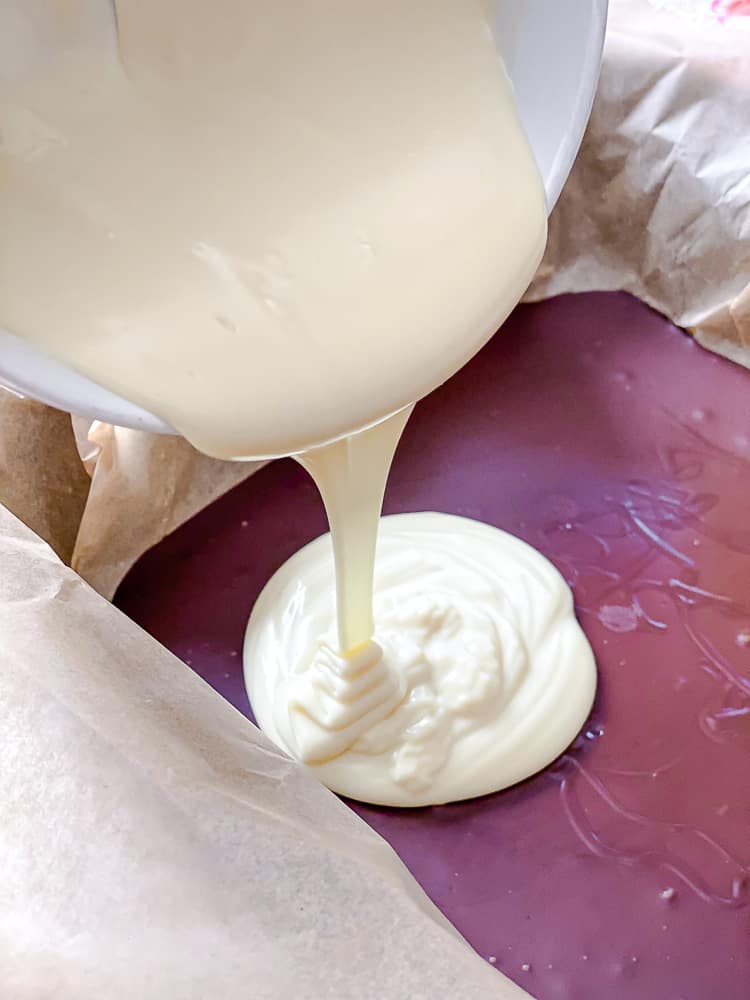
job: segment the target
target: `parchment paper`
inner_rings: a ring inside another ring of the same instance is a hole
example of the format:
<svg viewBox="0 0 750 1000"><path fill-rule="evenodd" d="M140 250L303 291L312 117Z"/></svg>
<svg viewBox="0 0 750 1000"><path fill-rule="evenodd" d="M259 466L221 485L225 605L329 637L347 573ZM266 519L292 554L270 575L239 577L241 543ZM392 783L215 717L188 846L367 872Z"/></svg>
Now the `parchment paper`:
<svg viewBox="0 0 750 1000"><path fill-rule="evenodd" d="M251 724L172 655L90 589L17 519L0 507L0 727L3 751L0 757L0 994L9 1000L248 1000L323 1000L434 1000L439 997L522 999L527 995L478 958L431 904L385 842L305 772L269 744Z"/></svg>
<svg viewBox="0 0 750 1000"><path fill-rule="evenodd" d="M90 494L80 524L72 562L75 569L100 593L110 599L124 575L140 555L193 515L256 470L261 463L235 463L218 461L201 454L182 438L154 435L98 423L79 422L77 426L80 453L92 475Z"/></svg>
<svg viewBox="0 0 750 1000"><path fill-rule="evenodd" d="M46 539L64 561L68 561L72 554L89 489L89 478L80 461L70 420L67 415L31 400L23 399L0 387L0 502Z"/></svg>
<svg viewBox="0 0 750 1000"><path fill-rule="evenodd" d="M527 298L535 300L566 292L597 290L628 290L695 334L701 344L750 368L750 16L750 4L703 0L612 0L600 85L583 148L551 220L548 250Z"/></svg>

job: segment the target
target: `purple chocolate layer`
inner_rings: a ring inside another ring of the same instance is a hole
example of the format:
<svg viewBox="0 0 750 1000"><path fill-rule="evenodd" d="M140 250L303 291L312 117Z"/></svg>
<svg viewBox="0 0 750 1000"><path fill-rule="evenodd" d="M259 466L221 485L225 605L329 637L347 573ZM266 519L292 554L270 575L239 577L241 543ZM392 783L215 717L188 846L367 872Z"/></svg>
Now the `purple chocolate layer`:
<svg viewBox="0 0 750 1000"><path fill-rule="evenodd" d="M626 295L587 295L519 308L503 330L460 374L417 407L396 458L384 508L389 513L426 509L466 514L518 534L550 557L574 586L579 616L599 659L600 690L592 718L572 749L552 769L514 789L473 803L409 812L353 806L396 849L425 889L480 953L542 1000L748 1000L750 984L750 374L701 350L688 337ZM289 460L272 464L198 516L142 559L119 590L118 605L188 663L247 715L240 652L247 615L262 586L287 557L326 529L321 503L302 470Z"/></svg>

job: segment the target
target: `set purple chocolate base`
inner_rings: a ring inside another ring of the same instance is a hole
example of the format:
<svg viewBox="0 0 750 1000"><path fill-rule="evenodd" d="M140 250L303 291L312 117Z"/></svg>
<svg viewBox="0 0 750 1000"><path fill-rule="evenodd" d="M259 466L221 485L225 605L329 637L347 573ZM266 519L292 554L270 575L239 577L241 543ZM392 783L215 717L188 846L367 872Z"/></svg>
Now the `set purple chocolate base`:
<svg viewBox="0 0 750 1000"><path fill-rule="evenodd" d="M591 294L520 307L499 334L460 374L417 406L395 459L384 512L435 510L471 516L521 536L552 559L574 588L578 615L596 653L600 680L594 713L572 748L550 769L512 790L469 803L410 811L351 806L392 845L434 901L482 955L541 1000L749 1000L750 988L750 373L701 350L686 335L628 296ZM266 581L290 555L327 529L321 502L304 472L290 459L271 464L181 528L142 559L120 588L117 604L249 716L240 653L249 610Z"/></svg>

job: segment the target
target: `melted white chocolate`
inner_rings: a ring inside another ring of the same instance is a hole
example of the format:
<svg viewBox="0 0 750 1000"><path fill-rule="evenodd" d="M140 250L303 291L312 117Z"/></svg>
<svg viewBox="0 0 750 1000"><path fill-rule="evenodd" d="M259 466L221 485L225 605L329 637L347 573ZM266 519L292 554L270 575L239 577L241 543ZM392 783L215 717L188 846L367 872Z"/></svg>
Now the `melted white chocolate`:
<svg viewBox="0 0 750 1000"><path fill-rule="evenodd" d="M0 325L165 419L202 450L223 459L292 454L361 429L413 403L459 369L491 335L523 294L540 260L546 233L545 194L514 105L510 84L479 0L315 0L215 0L208 4L170 0L118 0L119 49L106 34L94 45L86 32L65 32L58 57L5 80L0 69Z"/></svg>
<svg viewBox="0 0 750 1000"><path fill-rule="evenodd" d="M248 628L245 650L246 682L258 723L282 749L308 764L319 779L341 794L373 803L401 806L436 804L485 794L504 788L542 769L567 747L585 720L593 701L596 679L593 655L574 614L570 590L555 568L530 546L496 528L450 515L420 513L388 517L381 521L375 575L375 638L346 656L337 653L333 555L330 535L319 538L289 560L270 581L257 602Z"/></svg>
<svg viewBox="0 0 750 1000"><path fill-rule="evenodd" d="M0 325L164 418L202 450L226 459L295 453L318 483L328 511L336 558L335 588L329 541L318 541L284 566L255 605L246 647L246 677L260 725L285 749L311 764L323 782L354 797L408 806L464 798L500 788L541 768L571 740L592 702L594 667L565 586L543 557L493 528L432 514L387 521L381 544L373 627L373 557L383 492L394 449L413 403L446 379L477 351L520 299L541 257L546 233L545 196L481 0L326 0L305 4L265 0L214 0L211 4L166 0L117 0L119 39L99 3L55 4L46 57L32 60L26 50L38 5L0 6L0 21L19 42L0 64Z"/></svg>

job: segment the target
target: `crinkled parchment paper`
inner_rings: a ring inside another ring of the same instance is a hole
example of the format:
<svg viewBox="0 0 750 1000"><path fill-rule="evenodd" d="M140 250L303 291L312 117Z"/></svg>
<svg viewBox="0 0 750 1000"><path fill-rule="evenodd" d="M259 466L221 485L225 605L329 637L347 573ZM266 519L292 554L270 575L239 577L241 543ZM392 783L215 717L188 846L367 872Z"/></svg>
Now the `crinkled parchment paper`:
<svg viewBox="0 0 750 1000"><path fill-rule="evenodd" d="M256 470L261 463L236 463L219 461L201 454L182 438L154 435L97 423L89 427L77 421L81 452L92 472L91 488L87 505L81 521L73 561L74 568L98 591L108 597L113 595L120 581L140 555L193 515Z"/></svg>
<svg viewBox="0 0 750 1000"><path fill-rule="evenodd" d="M37 533L46 539L62 559L67 562L71 558L85 507L90 484L89 477L81 463L69 416L34 401L23 399L8 391L0 389L0 501Z"/></svg>
<svg viewBox="0 0 750 1000"><path fill-rule="evenodd" d="M271 1000L434 1000L439 997L521 999L527 995L481 960L438 913L384 841L299 766L286 759L252 725L170 653L88 587L18 520L0 507L0 727L3 753L0 757L0 994L9 1000Z"/></svg>
<svg viewBox="0 0 750 1000"><path fill-rule="evenodd" d="M701 344L750 367L750 15L750 4L696 0L612 0L600 85L583 148L551 220L548 251L527 298L536 300L561 293L594 290L628 290L694 334Z"/></svg>

